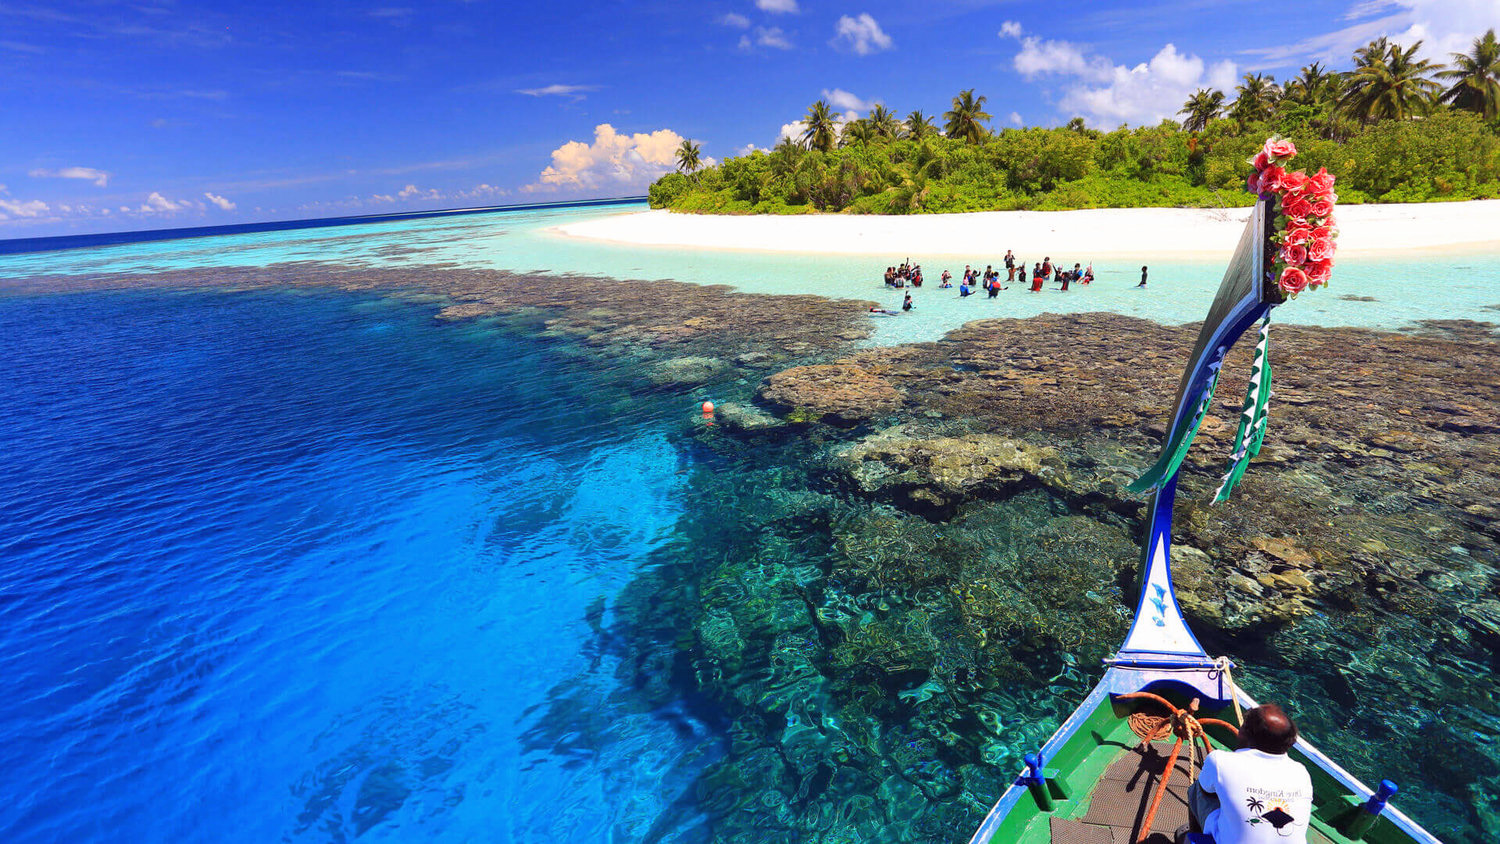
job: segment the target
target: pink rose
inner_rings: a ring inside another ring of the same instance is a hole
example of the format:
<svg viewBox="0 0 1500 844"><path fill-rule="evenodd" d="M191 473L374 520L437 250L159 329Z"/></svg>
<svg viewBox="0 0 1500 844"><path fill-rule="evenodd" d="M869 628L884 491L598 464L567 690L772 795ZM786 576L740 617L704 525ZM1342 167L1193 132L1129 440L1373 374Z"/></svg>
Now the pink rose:
<svg viewBox="0 0 1500 844"><path fill-rule="evenodd" d="M1334 243L1330 240L1325 238L1312 241L1307 247L1305 254L1307 260L1318 261L1324 261L1331 260L1335 250Z"/></svg>
<svg viewBox="0 0 1500 844"><path fill-rule="evenodd" d="M1335 177L1327 172L1326 168L1320 168L1319 171L1310 178L1310 185L1312 190L1319 195L1327 195L1331 192L1335 182Z"/></svg>
<svg viewBox="0 0 1500 844"><path fill-rule="evenodd" d="M1283 271L1278 283L1282 290L1290 294L1297 294L1306 288L1310 281L1308 275L1301 269L1294 267L1288 267Z"/></svg>
<svg viewBox="0 0 1500 844"><path fill-rule="evenodd" d="M1309 180L1305 172L1301 171L1289 172L1283 177L1282 182L1283 187L1289 191L1300 191L1307 187Z"/></svg>
<svg viewBox="0 0 1500 844"><path fill-rule="evenodd" d="M1328 226L1322 226L1311 229L1311 237L1318 240L1331 239L1333 236L1333 230Z"/></svg>
<svg viewBox="0 0 1500 844"><path fill-rule="evenodd" d="M1296 218L1305 218L1312 210L1312 204L1305 199L1300 197L1296 197L1284 203L1283 209L1285 214L1289 217Z"/></svg>
<svg viewBox="0 0 1500 844"><path fill-rule="evenodd" d="M1251 174L1247 180L1247 190L1253 194L1259 194L1261 177L1259 172Z"/></svg>
<svg viewBox="0 0 1500 844"><path fill-rule="evenodd" d="M1311 239L1311 230L1306 227L1291 227L1286 230L1286 243L1289 245L1304 245Z"/></svg>
<svg viewBox="0 0 1500 844"><path fill-rule="evenodd" d="M1327 284L1331 276L1333 262L1329 260L1310 261L1304 268L1311 286L1319 286Z"/></svg>
<svg viewBox="0 0 1500 844"><path fill-rule="evenodd" d="M1332 215L1334 207L1333 203L1324 198L1320 198L1313 202L1310 212L1312 216L1326 218Z"/></svg>
<svg viewBox="0 0 1500 844"><path fill-rule="evenodd" d="M1302 245L1288 245L1283 247L1280 254L1282 262L1292 265L1299 265L1303 263L1307 260L1309 253L1306 247Z"/></svg>
<svg viewBox="0 0 1500 844"><path fill-rule="evenodd" d="M1281 191L1282 179L1286 172L1281 168L1276 166L1270 166L1261 172L1261 191L1267 193Z"/></svg>
<svg viewBox="0 0 1500 844"><path fill-rule="evenodd" d="M1266 152L1263 150L1253 158L1252 164L1258 171L1266 169L1270 163Z"/></svg>
<svg viewBox="0 0 1500 844"><path fill-rule="evenodd" d="M1281 139L1279 140L1268 140L1264 146L1263 150L1269 158L1279 162L1293 157L1298 153L1291 140Z"/></svg>

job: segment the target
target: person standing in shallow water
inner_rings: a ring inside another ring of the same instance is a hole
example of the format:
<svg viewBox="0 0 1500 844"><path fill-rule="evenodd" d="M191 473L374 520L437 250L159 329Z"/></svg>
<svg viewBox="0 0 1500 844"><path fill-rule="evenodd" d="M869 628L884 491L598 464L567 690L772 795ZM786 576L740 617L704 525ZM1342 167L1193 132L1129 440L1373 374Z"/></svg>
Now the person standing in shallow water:
<svg viewBox="0 0 1500 844"><path fill-rule="evenodd" d="M913 307L913 301L911 293L907 292L905 295L902 310L905 311L910 311Z"/></svg>
<svg viewBox="0 0 1500 844"><path fill-rule="evenodd" d="M1139 288L1143 288L1147 286L1148 266L1143 266L1141 270L1141 280L1138 286Z"/></svg>

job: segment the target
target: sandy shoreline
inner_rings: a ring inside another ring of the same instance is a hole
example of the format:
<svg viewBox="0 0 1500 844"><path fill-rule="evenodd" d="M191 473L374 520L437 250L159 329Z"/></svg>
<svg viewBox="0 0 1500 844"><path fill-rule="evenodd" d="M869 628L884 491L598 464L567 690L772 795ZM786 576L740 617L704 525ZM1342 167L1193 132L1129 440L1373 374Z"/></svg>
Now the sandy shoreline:
<svg viewBox="0 0 1500 844"><path fill-rule="evenodd" d="M800 216L679 214L662 210L626 213L556 227L550 231L565 237L629 245L779 252L874 255L947 255L994 254L1010 247L1030 258L1050 253L1102 257L1142 256L1155 258L1224 256L1232 251L1248 216L1248 209L1207 210L1203 209L1148 208L1142 209L1100 209L1054 212L1000 212L899 216L810 215ZM1339 209L1340 253L1343 257L1374 256L1427 251L1466 251L1500 249L1500 200L1447 203L1345 206Z"/></svg>

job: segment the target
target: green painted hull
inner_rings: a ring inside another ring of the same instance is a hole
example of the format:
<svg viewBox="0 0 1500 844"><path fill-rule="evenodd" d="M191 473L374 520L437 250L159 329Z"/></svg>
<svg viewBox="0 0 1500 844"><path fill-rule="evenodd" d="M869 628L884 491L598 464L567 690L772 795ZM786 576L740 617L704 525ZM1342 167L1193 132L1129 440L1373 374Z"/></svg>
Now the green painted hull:
<svg viewBox="0 0 1500 844"><path fill-rule="evenodd" d="M1046 745L1044 764L1053 808L1044 811L1021 775L1008 789L970 844L1051 844L1054 825L1077 827L1092 819L1095 800L1122 801L1120 789L1105 781L1106 770L1131 756L1139 758L1140 739L1131 731L1127 718L1136 700L1120 700L1110 689L1127 689L1132 685L1129 671L1113 668L1093 694ZM1434 844L1437 840L1390 806L1359 839L1345 834L1354 816L1363 812L1370 791L1303 740L1289 754L1310 772L1315 794L1314 810L1306 840L1315 844L1411 844ZM1115 841L1140 839L1140 827L1160 779L1145 773L1128 796L1129 807L1117 807L1113 813L1134 821L1108 831ZM1226 700L1215 706L1205 706L1198 715L1235 723L1235 713ZM1185 708L1192 693L1151 682L1149 688ZM1215 748L1235 748L1235 735L1211 725L1207 729ZM1159 823L1152 824L1157 836L1146 839L1154 843L1170 841L1171 829ZM1187 752L1185 744L1172 784L1183 787ZM1156 744L1157 758L1169 754L1171 742ZM1242 702L1253 707L1254 702L1242 697Z"/></svg>

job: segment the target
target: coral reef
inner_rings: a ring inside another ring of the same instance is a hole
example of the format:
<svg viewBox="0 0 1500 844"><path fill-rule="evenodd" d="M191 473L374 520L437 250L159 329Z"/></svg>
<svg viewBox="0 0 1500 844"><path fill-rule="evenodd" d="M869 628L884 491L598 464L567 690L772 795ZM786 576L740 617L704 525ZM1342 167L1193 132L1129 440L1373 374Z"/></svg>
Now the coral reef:
<svg viewBox="0 0 1500 844"><path fill-rule="evenodd" d="M462 269L357 270L301 265L69 279L69 287L314 287L403 297L456 324L482 319L550 338L562 355L625 365L617 403L681 402L679 437L693 476L677 535L611 603L613 622L599 625L600 647L620 656L618 697L707 736L717 760L647 838L674 841L684 824L704 824L704 837L725 843L961 840L998 796L1025 751L1039 745L1084 695L1129 624L1145 503L1123 491L1158 448L1195 326L1167 327L1110 313L975 322L935 343L855 350L868 328L862 307L811 297L761 297L688 284L506 274ZM1184 473L1174 534L1179 599L1207 647L1239 661L1238 678L1254 695L1286 701L1311 736L1362 777L1401 779L1405 806L1447 840L1482 840L1500 778L1500 706L1493 691L1500 637L1500 340L1487 324L1428 322L1411 334L1276 325L1271 346L1277 377L1268 443L1233 499L1218 509L1206 504L1227 456L1250 350L1235 349ZM610 726L563 687L531 735L538 748L609 739ZM1424 762L1433 747L1463 748L1435 781ZM695 403L710 393L718 406L713 426L701 419Z"/></svg>

